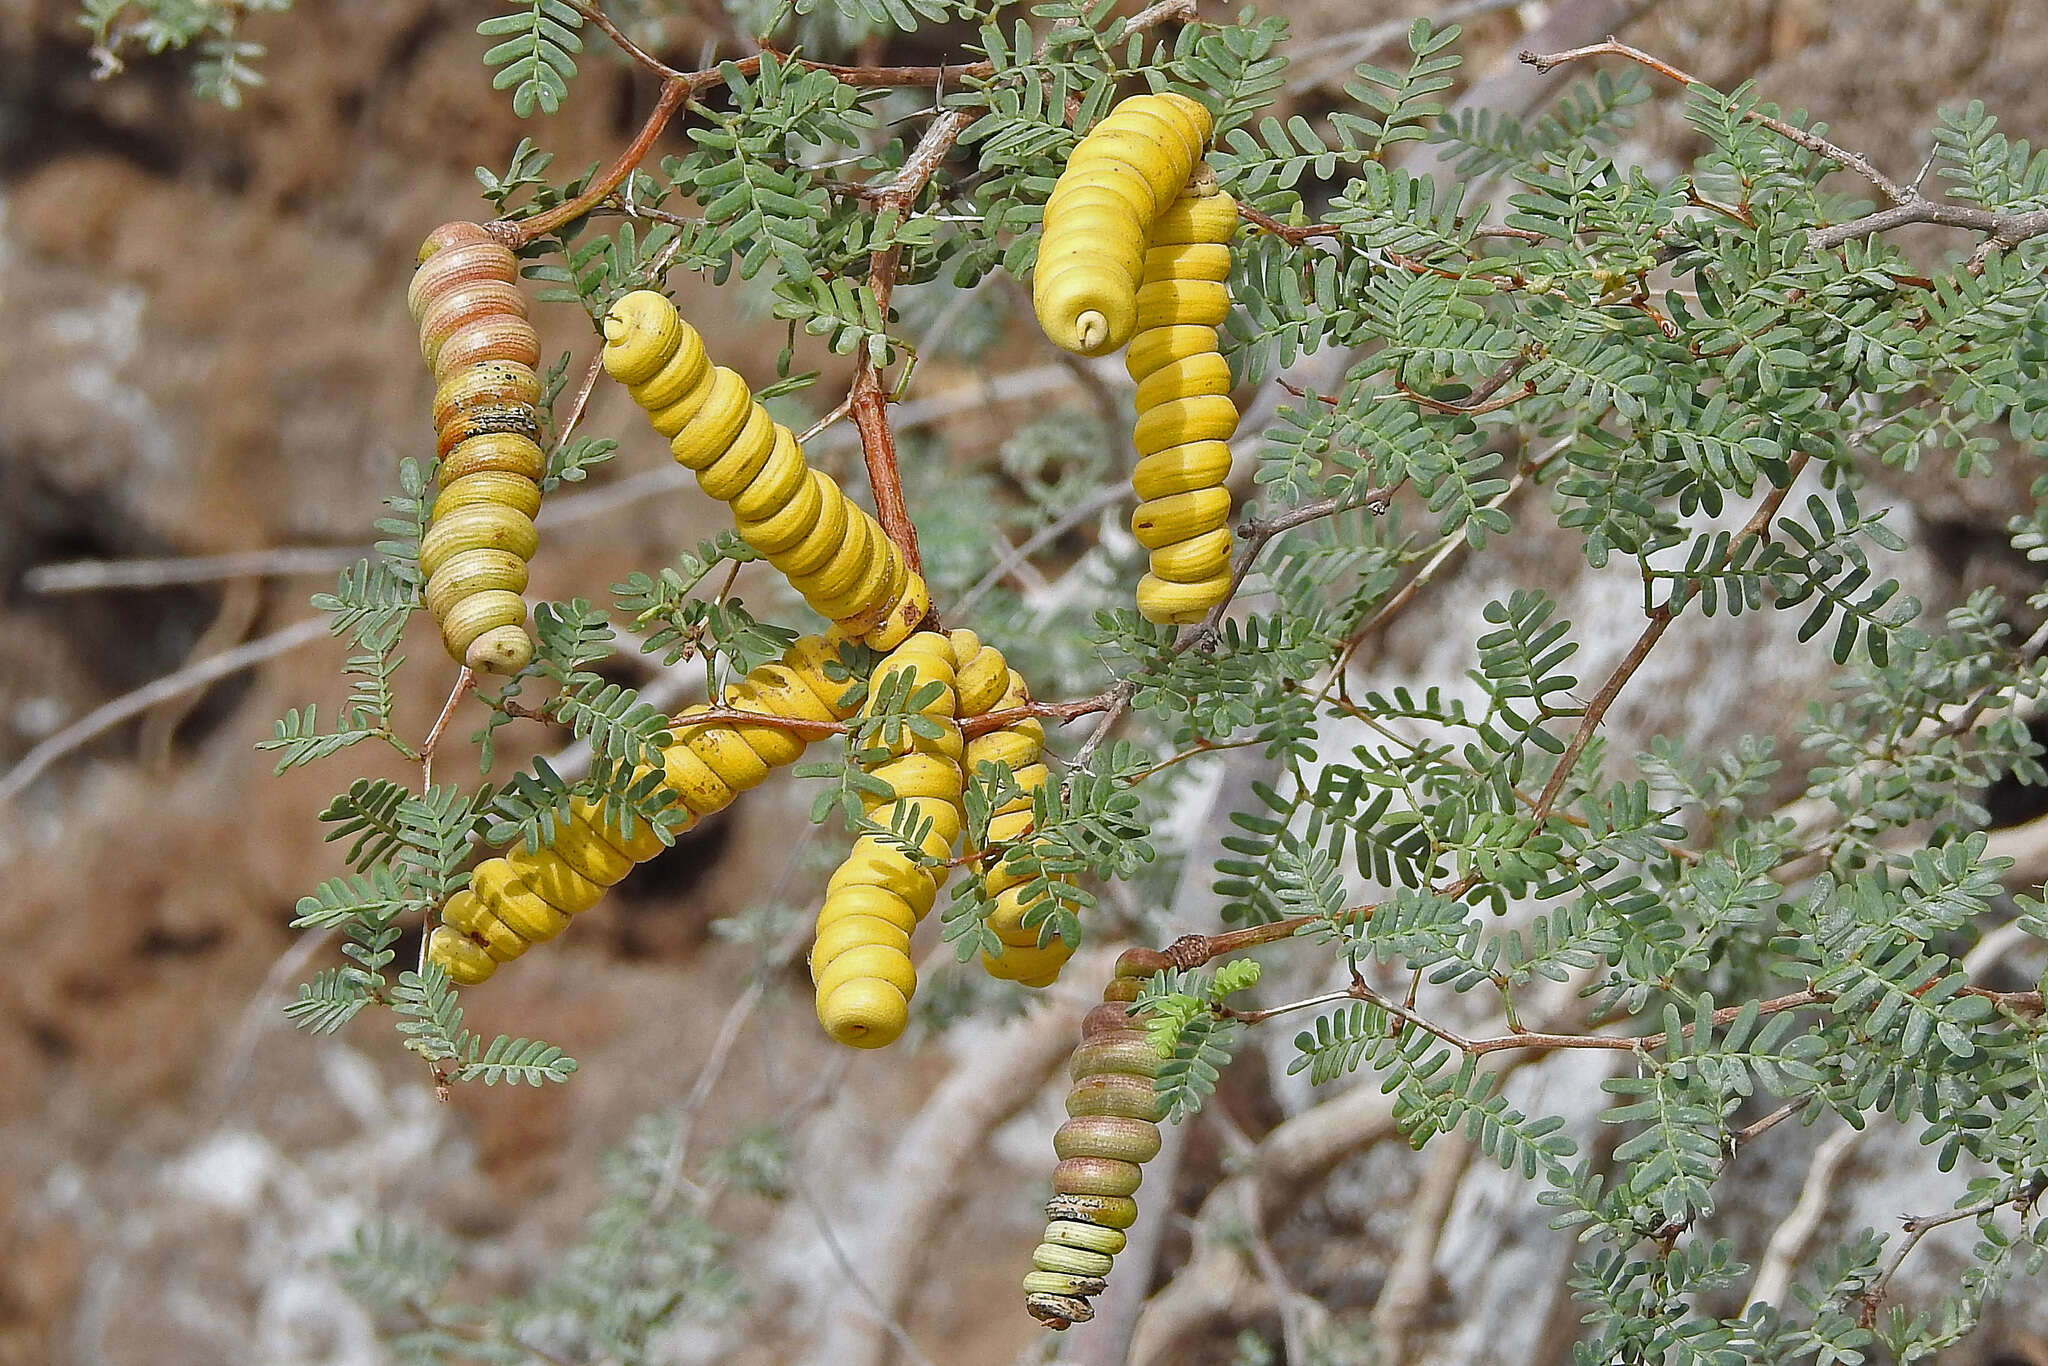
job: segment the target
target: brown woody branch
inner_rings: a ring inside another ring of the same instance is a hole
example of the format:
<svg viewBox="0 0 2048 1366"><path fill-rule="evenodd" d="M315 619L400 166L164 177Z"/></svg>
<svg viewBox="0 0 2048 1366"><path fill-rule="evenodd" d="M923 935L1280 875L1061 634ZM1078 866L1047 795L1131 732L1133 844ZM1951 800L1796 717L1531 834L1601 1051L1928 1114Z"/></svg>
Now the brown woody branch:
<svg viewBox="0 0 2048 1366"><path fill-rule="evenodd" d="M633 141L604 173L575 198L533 217L510 223L502 221L489 225L494 235L515 250L590 212L620 187L644 160L678 108L694 92L689 79L665 80L655 108Z"/></svg>
<svg viewBox="0 0 2048 1366"><path fill-rule="evenodd" d="M881 384L879 370L871 350L863 348L847 400L859 435L880 524L914 571L922 571L915 529L904 500L894 438L887 415L888 397ZM958 108L945 111L929 126L893 181L873 199L877 216L892 215L900 223L972 120L971 112ZM887 319L901 253L900 245L892 245L870 256L869 282L880 317Z"/></svg>

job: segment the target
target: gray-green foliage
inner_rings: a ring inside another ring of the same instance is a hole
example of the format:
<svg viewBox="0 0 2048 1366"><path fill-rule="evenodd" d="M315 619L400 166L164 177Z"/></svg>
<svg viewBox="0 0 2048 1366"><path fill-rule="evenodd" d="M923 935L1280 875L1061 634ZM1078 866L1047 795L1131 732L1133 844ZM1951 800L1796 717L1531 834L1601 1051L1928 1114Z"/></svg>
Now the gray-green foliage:
<svg viewBox="0 0 2048 1366"><path fill-rule="evenodd" d="M1986 854L1984 791L1994 780L2047 781L2024 715L2043 693L2039 645L2015 640L2023 609L1981 586L1944 618L1928 616L1885 569L1905 534L1866 487L1873 468L1945 460L1967 477L2040 453L2048 428L2048 249L2039 237L1918 262L1878 235L1817 249L1812 234L1867 210L1867 185L1760 121L1778 114L1753 88L1678 94L1701 153L1668 177L1617 160L1614 149L1650 88L1633 73L1600 72L1533 120L1446 109L1458 34L1417 24L1400 59L1355 70L1344 107L1321 121L1270 112L1286 81L1285 22L1251 12L1141 35L1106 3L989 4L864 0L838 22L876 34L951 19L981 70L940 93L966 132L903 216L873 210L933 111L773 53L709 77L683 113L688 147L632 177L629 196L535 244L527 272L591 312L671 271L768 279L791 340L778 393L802 398L826 349L904 368L960 290L979 346L1034 256L1040 210L1077 132L1136 87L1193 92L1217 113L1216 176L1264 221L1238 235L1227 353L1241 382L1263 387L1304 354L1337 349L1346 362L1325 392L1295 391L1256 438L1252 521L1323 504L1266 545L1248 584L1262 604L1189 639L1115 606L1137 570L1130 547L1080 521L1058 604L995 585L974 620L1046 697L1107 692L1130 706L1125 735L1034 794L1035 842L999 853L1043 895L1041 942L1110 933L1099 879L1159 898L1179 856L1154 825L1211 750L1256 745L1272 765L1214 868L1229 923L1298 929L1276 952L1320 955L1350 986L1268 1011L1313 1010L1292 1065L1318 1083L1370 1071L1415 1143L1462 1130L1587 1242L1572 1284L1587 1312L1582 1362L1921 1360L1966 1335L2004 1279L2039 1266L2048 1234L2031 1207L2048 1167L2048 1038L2038 997L1975 988L1962 958L2001 914L2000 863ZM569 784L544 763L486 789L362 777L322 813L350 868L300 904L300 924L343 932L345 960L303 988L294 1019L330 1031L373 1002L393 1007L408 1045L454 1077L557 1079L571 1065L534 1040L475 1041L444 978L392 964L400 928L457 889L479 841L544 843L572 794L604 799L621 821L677 819L658 781L629 779L666 737L662 715L593 669L629 635L665 663L701 658L713 683L779 649L786 598L745 610L715 589L746 549L725 537L591 599L541 607L536 665L493 697L484 740L535 713L592 743L592 775ZM1580 671L1589 624L1566 619L1546 580L1518 583L1484 608L1467 676L1353 694L1341 663L1459 549L1483 555L1544 517L1572 533L1589 570L1634 575L1646 644L1742 613L1793 612L1794 634L1844 671L1786 751L1765 740L1610 755L1589 721L1629 679ZM1814 1259L1786 1302L1721 1315L1757 1252L1699 1229L1748 1179L1745 1129L1776 1107L1798 1121L1910 1125L1942 1168L1968 1163L1974 1260L1940 1304L1885 1304L1903 1235L1862 1232ZM425 477L408 464L378 551L319 599L351 649L336 730L309 704L278 723L280 767L415 745L390 727L399 630L416 609ZM1099 424L1064 419L1024 428L995 459L931 446L975 491L921 518L941 607L989 563L991 532L1031 536L1111 480ZM1194 1113L1244 1035L1252 973L1161 977L1146 988L1170 1111ZM1540 1028L1628 1053L1601 1119L1619 1138L1604 1166L1580 1156L1563 1117L1511 1105L1493 1060L1525 1058ZM1930 179L1957 202L2007 214L2048 203L2048 161L1974 104L1940 115ZM484 20L496 80L523 116L572 99L582 16L553 0ZM355 1257L364 1292L441 1322L448 1252L387 1233ZM233 6L88 4L102 44L232 40ZM558 205L582 188L527 142L504 173L478 172L487 200L514 219ZM992 944L984 895L965 877L943 921L963 960ZM824 13L803 2L749 7L748 21L829 41ZM2048 475L2010 527L2018 551L2048 560ZM858 766L829 761L815 816L860 815ZM1000 765L973 776L969 836L1018 788ZM911 725L912 698L882 698L852 751ZM557 434L559 480L577 479L610 449ZM894 252L902 312L883 312L868 273L876 252ZM1402 160L1427 141L1460 173L1437 181ZM596 1253L582 1265L630 1299L626 1261ZM1562 1022L1527 1018L1560 983L1578 994ZM1471 1039L1443 1021L1491 1014L1507 1032ZM1374 992L1365 971L1412 978L1407 1000ZM1788 768L1803 773L1804 802L1773 810ZM2048 939L2048 910L2023 898L2019 926ZM952 489L912 470L912 507ZM415 1355L450 1360L445 1336Z"/></svg>
<svg viewBox="0 0 2048 1366"><path fill-rule="evenodd" d="M464 1264L463 1248L439 1234L394 1220L366 1225L334 1260L343 1283L385 1326L395 1358L405 1363L601 1360L628 1366L660 1360L656 1335L679 1324L702 1325L733 1309L745 1297L723 1257L728 1239L704 1218L711 1203L727 1193L779 1196L787 1155L773 1133L750 1132L692 1165L683 1140L685 1126L676 1114L655 1113L638 1120L621 1149L606 1154L599 1166L604 1198L588 1220L583 1240L558 1252L553 1270L519 1293L479 1301L454 1283Z"/></svg>
<svg viewBox="0 0 2048 1366"><path fill-rule="evenodd" d="M79 21L92 35L95 59L105 73L121 70L126 52L137 47L153 55L194 46L198 53L191 70L195 95L235 109L242 104L245 88L265 84L255 65L265 54L264 46L240 37L242 20L252 13L289 11L294 0L81 0Z"/></svg>

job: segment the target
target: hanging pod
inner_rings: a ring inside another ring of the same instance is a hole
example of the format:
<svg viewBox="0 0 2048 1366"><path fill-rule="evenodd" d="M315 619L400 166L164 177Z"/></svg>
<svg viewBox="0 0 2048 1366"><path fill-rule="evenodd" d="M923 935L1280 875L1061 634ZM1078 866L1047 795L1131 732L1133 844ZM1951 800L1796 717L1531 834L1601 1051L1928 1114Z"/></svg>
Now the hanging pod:
<svg viewBox="0 0 2048 1366"><path fill-rule="evenodd" d="M1061 348L1083 355L1102 355L1122 346L1142 323L1141 286L1155 221L1170 207L1198 164L1213 123L1206 108L1186 96L1167 94L1135 96L1120 102L1073 150L1047 204L1033 281L1033 307L1043 332Z"/></svg>
<svg viewBox="0 0 2048 1366"><path fill-rule="evenodd" d="M1074 950L1058 936L1041 946L1041 918L1032 914L1046 898L1024 899L1032 879L1003 857L992 857L977 865L982 891L992 905L985 923L1004 945L998 954L982 953L980 961L989 975L1039 989L1052 985ZM997 762L1008 766L1020 792L994 810L987 829L991 845L1006 844L1027 835L1032 823L1032 794L1049 780L1049 769L1042 760L1044 731L1038 718L1026 717L966 741L963 767L970 778L982 763ZM952 631L962 721L991 712L1013 710L1030 701L1026 683L994 647L984 644L974 632L963 629Z"/></svg>
<svg viewBox="0 0 2048 1366"><path fill-rule="evenodd" d="M871 515L851 502L828 475L809 466L794 436L770 418L737 372L711 364L701 339L663 295L643 289L623 296L605 315L603 365L648 414L651 425L669 440L674 459L694 472L704 492L731 506L739 535L781 572L812 608L833 621L843 634L886 652L903 642L930 611L929 589Z"/></svg>
<svg viewBox="0 0 2048 1366"><path fill-rule="evenodd" d="M1132 482L1141 501L1132 516L1132 533L1150 553L1150 565L1135 594L1139 612L1153 622L1186 624L1199 621L1228 596L1231 583L1231 498L1226 487L1231 461L1228 443L1240 418L1230 394L1230 372L1218 349L1218 329L1228 314L1229 242L1238 217L1233 199L1205 183L1190 186L1155 223L1139 292L1140 328L1126 354L1126 367L1137 387L1133 443L1140 458Z"/></svg>
<svg viewBox="0 0 2048 1366"><path fill-rule="evenodd" d="M425 238L408 292L408 307L419 329L421 351L436 383L433 405L439 490L419 553L425 600L451 656L479 673L515 674L531 660L533 645L525 628L527 567L538 541L532 519L539 509L545 458L538 445L539 342L517 283L517 258L476 223L451 223L436 229Z"/></svg>
<svg viewBox="0 0 2048 1366"><path fill-rule="evenodd" d="M483 982L504 962L557 935L637 865L667 846L644 820L629 837L605 817L597 805L576 797L550 843L532 852L521 847L477 865L469 887L449 899L429 940L428 956L461 985ZM730 803L738 792L763 781L771 769L791 763L805 751L809 739L799 732L767 722L690 721L707 709L697 705L677 715L663 757L663 779L690 813L682 829ZM778 661L765 664L723 690L725 707L804 721L844 721L852 710L841 703L849 686L826 675L825 664L840 657L838 640L810 635L795 641Z"/></svg>
<svg viewBox="0 0 2048 1366"><path fill-rule="evenodd" d="M1161 1063L1139 1020L1126 1013L1143 983L1157 968L1160 955L1142 949L1124 953L1100 1003L1083 1019L1081 1041L1070 1059L1071 1088L1065 1105L1069 1117L1055 1134L1054 1195L1045 1207L1049 1222L1023 1282L1028 1312L1048 1326L1059 1330L1093 1318L1091 1298L1104 1292L1112 1263L1139 1211L1134 1196L1142 1181L1142 1164L1158 1154L1161 1144L1154 1080Z"/></svg>
<svg viewBox="0 0 2048 1366"><path fill-rule="evenodd" d="M835 1040L854 1047L879 1048L894 1042L906 1026L917 979L908 946L916 925L929 911L947 870L917 863L896 840L863 833L829 881L816 923L810 959L819 1021ZM866 769L887 791L861 794L869 819L890 830L922 829L919 848L943 862L960 833L961 752L953 649L945 636L927 631L909 637L875 669L861 717L871 717L885 691L902 686L906 697L934 682L942 685L919 712L937 727L937 736L920 735L905 723L887 751Z"/></svg>

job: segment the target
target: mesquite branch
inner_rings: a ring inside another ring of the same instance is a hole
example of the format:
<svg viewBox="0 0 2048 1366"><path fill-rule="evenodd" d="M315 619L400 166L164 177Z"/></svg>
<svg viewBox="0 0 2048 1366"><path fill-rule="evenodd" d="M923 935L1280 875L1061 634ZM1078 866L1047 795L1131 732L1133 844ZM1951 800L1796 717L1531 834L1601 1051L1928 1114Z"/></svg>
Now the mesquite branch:
<svg viewBox="0 0 2048 1366"><path fill-rule="evenodd" d="M912 569L922 571L915 530L904 501L894 438L887 415L887 396L881 384L878 367L871 351L863 348L847 401L860 436L880 525L901 550ZM875 198L877 214L893 214L901 221L973 118L967 110L947 110L930 125L892 183ZM887 318L901 253L900 245L892 245L871 256L869 281L879 314Z"/></svg>
<svg viewBox="0 0 2048 1366"><path fill-rule="evenodd" d="M2008 249L2028 239L2048 234L2048 209L2011 214L1925 197L1915 184L1903 184L1891 178L1867 157L1798 126L1752 108L1743 112L1746 119L1868 181L1890 206L1844 223L1818 228L1808 238L1814 249L1829 250L1855 239L1916 224L1956 227L1985 234L1987 239L1972 258L1972 266L1980 265L1991 250ZM1702 86L1698 78L1639 49L1611 38L1603 42L1551 53L1522 52L1519 59L1542 72L1564 63L1605 55L1621 56L1685 86Z"/></svg>
<svg viewBox="0 0 2048 1366"><path fill-rule="evenodd" d="M1650 612L1647 626L1595 695L1539 797L1531 817L1540 824L1549 817L1579 759L1610 707L1669 627L1675 615L1668 604L1661 604ZM1767 535L1770 523L1811 457L1808 452L1800 452L1789 462L1786 483L1771 490L1717 562L1717 568L1726 564L1738 548L1751 538Z"/></svg>

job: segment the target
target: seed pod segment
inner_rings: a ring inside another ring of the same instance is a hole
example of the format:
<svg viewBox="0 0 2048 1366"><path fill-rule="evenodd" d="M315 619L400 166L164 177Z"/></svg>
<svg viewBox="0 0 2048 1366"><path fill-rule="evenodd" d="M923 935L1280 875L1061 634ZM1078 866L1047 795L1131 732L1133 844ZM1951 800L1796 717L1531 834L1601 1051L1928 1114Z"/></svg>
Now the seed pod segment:
<svg viewBox="0 0 2048 1366"><path fill-rule="evenodd" d="M484 861L472 872L471 887L450 898L429 941L428 955L461 985L489 979L498 966L566 929L572 917L595 903L605 889L667 846L643 820L629 838L616 829L595 805L577 797L566 821L558 821L553 842L531 853L522 848ZM763 781L769 770L793 762L808 746L806 734L767 723L691 722L707 709L696 705L677 715L664 757L664 780L690 812L683 830L703 815L728 805L739 791ZM808 635L793 643L778 661L765 664L723 690L722 701L730 708L806 721L844 721L853 711L840 703L848 684L828 678L824 666L840 654L837 640Z"/></svg>
<svg viewBox="0 0 2048 1366"><path fill-rule="evenodd" d="M1102 355L1123 345L1140 322L1140 285L1155 221L1189 180L1213 125L1207 109L1189 97L1168 94L1138 96L1121 101L1073 150L1045 208L1038 258L1033 280L1034 309L1044 333L1063 349L1085 355Z"/></svg>
<svg viewBox="0 0 2048 1366"><path fill-rule="evenodd" d="M1067 1100L1068 1119L1055 1135L1054 1195L1046 1207L1049 1223L1023 1282L1027 1311L1049 1327L1059 1330L1092 1318L1091 1296L1102 1293L1114 1258L1138 1212L1133 1196L1142 1181L1142 1164L1158 1153L1161 1140L1153 1081L1160 1063L1139 1021L1126 1013L1159 955L1136 949L1121 958L1100 1004L1083 1019L1081 1039L1069 1066L1074 1081Z"/></svg>
<svg viewBox="0 0 2048 1366"><path fill-rule="evenodd" d="M1023 899L1031 878L995 855L982 863L977 874L985 897L994 903L986 922L1004 945L999 954L982 953L981 963L989 975L1035 988L1051 986L1074 950L1057 936L1041 948L1039 920L1025 920L1045 898ZM1042 760L1044 729L1036 718L1027 718L967 740L962 769L969 778L984 763L999 762L1008 766L1021 792L996 808L989 824L990 842L1011 841L1029 832L1033 793L1049 779L1049 770ZM958 676L962 720L1024 706L1030 699L1025 682L994 647L982 643L974 632L962 629L951 632Z"/></svg>
<svg viewBox="0 0 2048 1366"><path fill-rule="evenodd" d="M407 302L419 329L422 354L436 383L433 405L440 490L421 549L425 601L451 656L479 673L516 674L533 656L523 599L545 459L536 443L539 345L517 282L517 258L478 225L457 222L437 228L423 241ZM505 550L508 555L464 553Z"/></svg>
<svg viewBox="0 0 2048 1366"><path fill-rule="evenodd" d="M809 466L793 434L768 416L737 372L711 365L701 339L664 296L643 289L622 297L606 315L603 364L647 412L654 428L670 439L673 457L695 472L704 492L731 505L739 535L783 574L814 610L834 621L842 633L886 652L903 642L930 611L929 589L870 514L852 503L829 476Z"/></svg>
<svg viewBox="0 0 2048 1366"><path fill-rule="evenodd" d="M1234 200L1205 182L1190 186L1156 221L1139 291L1139 328L1126 355L1127 369L1138 386L1133 441L1140 458L1132 479L1141 501L1132 516L1132 532L1150 552L1150 567L1137 589L1137 608L1149 621L1186 624L1199 621L1230 592L1229 442L1240 416L1229 394L1229 369L1217 349L1217 328L1228 314L1228 245L1237 217Z"/></svg>
<svg viewBox="0 0 2048 1366"><path fill-rule="evenodd" d="M848 858L831 877L818 917L810 961L819 1020L834 1039L854 1047L881 1048L894 1041L905 1027L917 977L908 950L910 935L930 908L946 870L916 863L897 841L865 833L856 838ZM888 788L887 794L862 794L869 818L894 831L923 830L918 846L927 854L944 860L960 832L960 735L953 649L945 636L924 631L903 642L874 672L861 717L873 718L881 701L899 688L910 698L934 682L941 686L917 710L939 730L936 737L919 734L905 722L893 738L883 734L870 743L888 754L866 770Z"/></svg>

